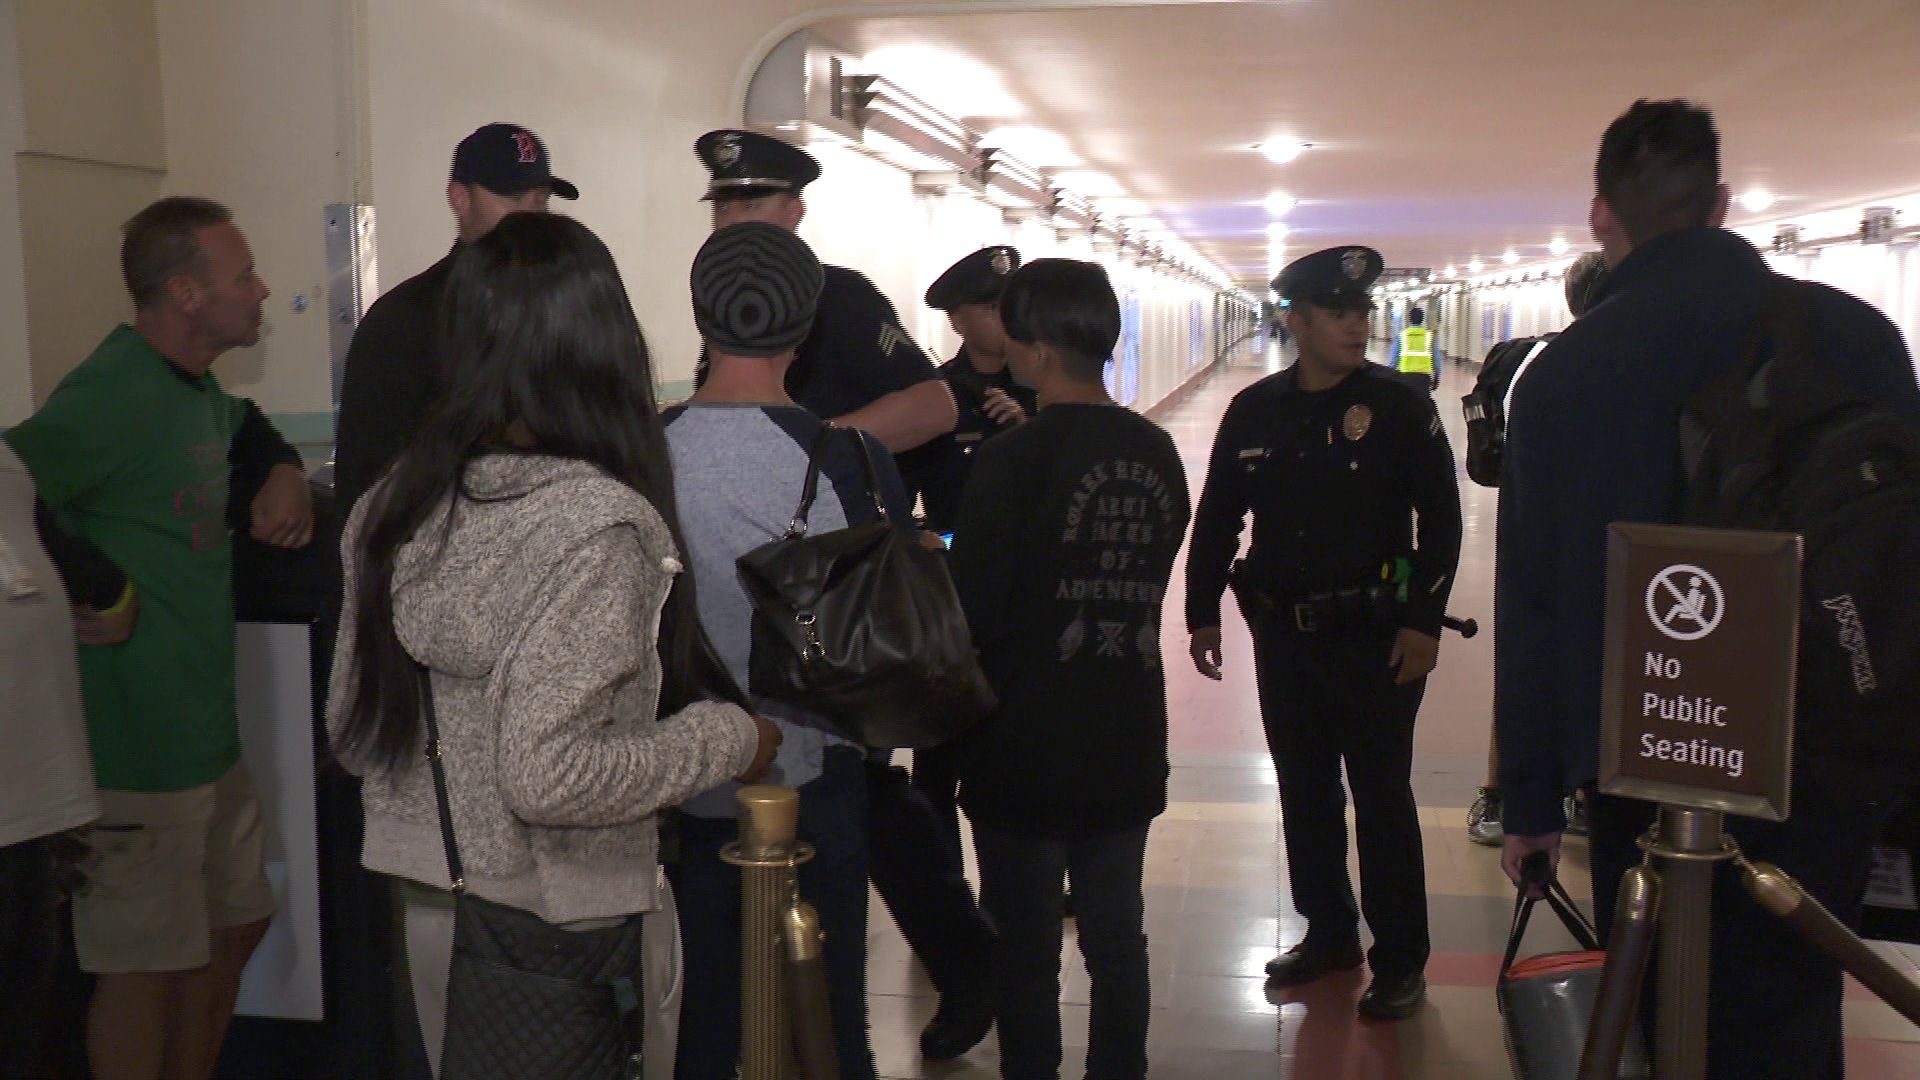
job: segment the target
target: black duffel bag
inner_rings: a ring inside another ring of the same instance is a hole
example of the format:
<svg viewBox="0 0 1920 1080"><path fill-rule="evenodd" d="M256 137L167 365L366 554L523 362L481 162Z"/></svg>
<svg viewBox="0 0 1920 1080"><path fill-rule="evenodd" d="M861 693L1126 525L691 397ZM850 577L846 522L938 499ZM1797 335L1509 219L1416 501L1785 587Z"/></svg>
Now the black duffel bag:
<svg viewBox="0 0 1920 1080"><path fill-rule="evenodd" d="M881 495L872 448L861 433L826 425L813 443L799 505L786 534L737 558L737 573L753 604L748 683L753 694L803 708L835 724L845 735L873 749L926 748L948 741L985 717L997 702L981 668L942 553L923 545L914 530L899 528L891 521ZM836 436L855 441L879 520L809 536L807 518L816 496L824 454Z"/></svg>

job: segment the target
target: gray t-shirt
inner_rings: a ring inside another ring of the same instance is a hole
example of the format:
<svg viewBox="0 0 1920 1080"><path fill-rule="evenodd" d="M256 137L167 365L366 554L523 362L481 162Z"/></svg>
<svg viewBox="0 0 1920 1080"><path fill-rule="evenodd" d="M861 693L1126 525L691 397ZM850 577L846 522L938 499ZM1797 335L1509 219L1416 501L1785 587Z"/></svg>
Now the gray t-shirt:
<svg viewBox="0 0 1920 1080"><path fill-rule="evenodd" d="M734 568L739 556L785 534L800 501L810 451L823 421L798 406L694 403L668 410L666 432L673 464L677 511L696 587L702 624L727 669L741 688L747 688L752 606ZM794 707L754 697L754 708L782 727L784 737L765 782L797 788L820 775L827 747L856 745L832 731L830 718L813 717ZM808 517L809 532L816 533L872 522L877 516L852 435L835 439L823 464L819 493ZM891 456L872 443L882 497L892 521L909 524L909 504ZM730 782L683 803L683 811L699 817L734 818L737 784Z"/></svg>

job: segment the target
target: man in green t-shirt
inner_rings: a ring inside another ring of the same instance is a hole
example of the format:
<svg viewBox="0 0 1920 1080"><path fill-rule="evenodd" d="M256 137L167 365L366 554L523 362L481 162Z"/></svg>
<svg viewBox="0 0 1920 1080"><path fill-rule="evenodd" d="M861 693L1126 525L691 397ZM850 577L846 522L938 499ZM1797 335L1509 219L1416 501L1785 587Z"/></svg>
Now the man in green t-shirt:
<svg viewBox="0 0 1920 1080"><path fill-rule="evenodd" d="M36 413L4 437L32 474L38 494L64 526L99 549L125 572L126 585L117 603L82 615L132 631L121 644L80 646L82 692L102 815L90 838L89 884L74 900L75 937L82 966L99 976L89 1014L88 1049L94 1075L106 1079L171 1077L211 1077L244 968L276 905L264 872L262 812L241 763L235 697L235 636L227 505L232 471L265 478L250 507L250 532L259 541L288 549L305 546L313 531L311 499L300 460L252 403L224 392L207 369L225 351L258 342L268 289L257 275L247 242L226 208L202 198L171 197L147 207L126 224L121 265L136 311L134 324L119 326L66 378Z"/></svg>

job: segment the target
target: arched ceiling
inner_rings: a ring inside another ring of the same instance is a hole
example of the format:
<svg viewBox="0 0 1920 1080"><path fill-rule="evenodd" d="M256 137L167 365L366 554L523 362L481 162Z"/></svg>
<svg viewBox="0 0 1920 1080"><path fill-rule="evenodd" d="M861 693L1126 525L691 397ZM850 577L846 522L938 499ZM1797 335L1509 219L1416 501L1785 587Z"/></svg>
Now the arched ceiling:
<svg viewBox="0 0 1920 1080"><path fill-rule="evenodd" d="M1714 108L1722 133L1726 178L1736 192L1763 186L1779 198L1766 212L1736 211L1734 223L1765 222L1920 189L1920 4L1912 0L1632 0L1580 5L1521 0L1278 0L1007 13L831 18L812 28L925 100L981 129L1024 127L1033 164L1080 170L1066 182L1090 196L1105 184L1139 202L1122 210L1158 219L1239 280L1264 280L1269 259L1267 195L1279 190L1300 200L1284 217L1286 258L1332 244L1360 242L1380 247L1391 266L1441 268L1513 252L1526 260L1545 258L1555 237L1585 247L1593 154L1606 123L1638 97L1687 97ZM1276 134L1313 144L1291 164L1275 165L1250 148Z"/></svg>

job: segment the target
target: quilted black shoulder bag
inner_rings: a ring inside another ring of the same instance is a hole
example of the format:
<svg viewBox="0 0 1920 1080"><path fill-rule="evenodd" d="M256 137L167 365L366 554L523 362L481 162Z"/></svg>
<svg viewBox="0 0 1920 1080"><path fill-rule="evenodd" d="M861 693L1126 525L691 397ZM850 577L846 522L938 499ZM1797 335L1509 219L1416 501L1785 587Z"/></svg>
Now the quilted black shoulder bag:
<svg viewBox="0 0 1920 1080"><path fill-rule="evenodd" d="M575 932L549 923L530 912L477 897L467 890L454 832L429 673L419 668L429 761L455 906L454 936L440 1077L450 1080L640 1080L642 1056L642 916L636 914L611 927Z"/></svg>
<svg viewBox="0 0 1920 1080"><path fill-rule="evenodd" d="M979 665L965 618L941 553L923 545L914 531L898 528L888 518L869 441L858 432L825 425L812 445L800 503L785 534L737 558L737 573L753 605L748 683L755 694L803 708L832 722L849 737L873 749L924 748L944 743L985 717L997 702ZM807 519L817 494L823 457L836 435L856 442L878 520L809 536Z"/></svg>

